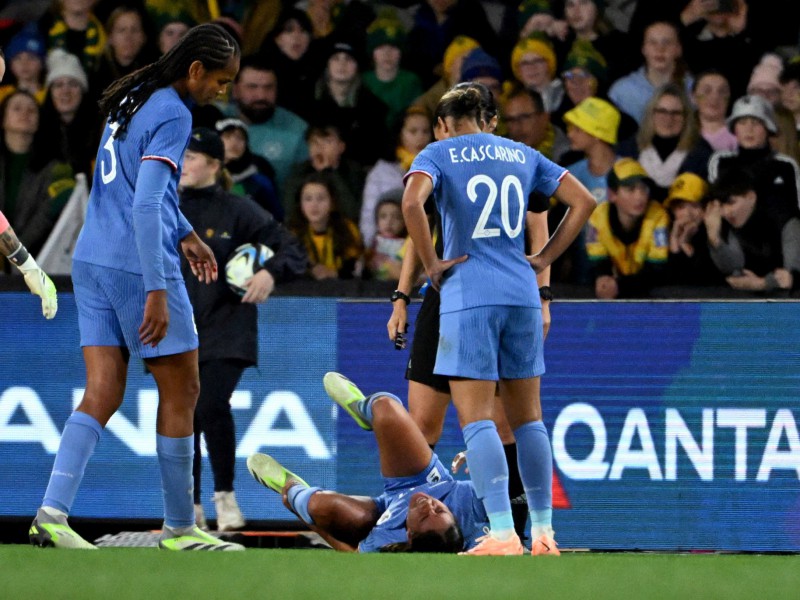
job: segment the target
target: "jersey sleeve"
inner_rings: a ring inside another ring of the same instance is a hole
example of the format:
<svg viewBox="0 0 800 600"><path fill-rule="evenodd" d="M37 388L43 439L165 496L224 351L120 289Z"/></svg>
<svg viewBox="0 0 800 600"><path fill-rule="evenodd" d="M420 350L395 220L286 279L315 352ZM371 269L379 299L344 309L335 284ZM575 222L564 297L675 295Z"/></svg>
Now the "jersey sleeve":
<svg viewBox="0 0 800 600"><path fill-rule="evenodd" d="M562 179L568 171L564 168L551 161L539 153L527 147L529 159L534 161L535 168L534 189L548 198L553 195L560 184Z"/></svg>
<svg viewBox="0 0 800 600"><path fill-rule="evenodd" d="M182 161L184 152L187 146L191 130L191 114L180 112L170 115L162 121L155 123L147 144L143 151L142 160L157 160L168 164L174 172L178 171Z"/></svg>
<svg viewBox="0 0 800 600"><path fill-rule="evenodd" d="M437 190L441 181L441 171L435 160L435 150L429 145L417 155L411 165L408 172L403 177L404 184L410 176L415 173L421 173L425 174L431 178L434 190Z"/></svg>

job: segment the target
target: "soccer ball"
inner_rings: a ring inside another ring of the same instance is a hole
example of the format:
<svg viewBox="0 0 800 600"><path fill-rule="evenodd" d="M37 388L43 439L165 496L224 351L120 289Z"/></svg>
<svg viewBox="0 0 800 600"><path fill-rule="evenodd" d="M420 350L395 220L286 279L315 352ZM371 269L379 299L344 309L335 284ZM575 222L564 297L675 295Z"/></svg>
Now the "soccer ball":
<svg viewBox="0 0 800 600"><path fill-rule="evenodd" d="M225 268L225 276L227 284L233 292L240 296L244 296L247 291L245 285L247 281L251 278L258 267L262 267L274 254L273 250L267 246L262 244L252 244L248 243L240 246L232 253L227 262Z"/></svg>

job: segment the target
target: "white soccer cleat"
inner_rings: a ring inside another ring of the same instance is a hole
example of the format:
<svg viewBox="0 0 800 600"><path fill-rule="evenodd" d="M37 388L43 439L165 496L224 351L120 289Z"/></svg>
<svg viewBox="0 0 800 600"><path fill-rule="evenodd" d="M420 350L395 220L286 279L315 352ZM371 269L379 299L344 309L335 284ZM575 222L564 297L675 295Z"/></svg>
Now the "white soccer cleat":
<svg viewBox="0 0 800 600"><path fill-rule="evenodd" d="M241 529L246 523L235 496L235 492L231 491L227 492L215 492L213 498L216 510L218 531L229 531Z"/></svg>

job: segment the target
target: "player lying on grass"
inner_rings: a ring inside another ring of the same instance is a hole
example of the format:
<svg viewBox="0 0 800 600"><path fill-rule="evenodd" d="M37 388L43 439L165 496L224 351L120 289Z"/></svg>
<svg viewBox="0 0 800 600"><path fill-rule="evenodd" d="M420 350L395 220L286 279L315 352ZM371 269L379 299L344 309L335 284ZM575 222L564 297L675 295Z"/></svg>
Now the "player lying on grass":
<svg viewBox="0 0 800 600"><path fill-rule="evenodd" d="M353 552L399 551L422 552L461 552L476 545L489 521L471 482L454 480L432 450L398 398L390 393L378 392L367 397L348 379L337 373L328 373L324 378L324 386L329 396L352 417L362 429L373 431L377 440L381 470L384 480L384 494L375 498L345 495L311 486L266 454L254 454L248 460L248 467L255 480L282 495L284 505L337 550ZM558 554L558 549L534 546L534 554Z"/></svg>

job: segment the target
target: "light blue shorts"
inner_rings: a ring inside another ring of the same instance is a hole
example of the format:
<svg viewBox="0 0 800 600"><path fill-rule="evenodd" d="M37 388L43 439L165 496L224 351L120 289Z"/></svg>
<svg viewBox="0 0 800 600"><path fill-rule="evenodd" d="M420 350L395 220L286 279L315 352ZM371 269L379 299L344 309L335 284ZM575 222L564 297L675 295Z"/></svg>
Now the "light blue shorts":
<svg viewBox="0 0 800 600"><path fill-rule="evenodd" d="M501 379L519 379L540 376L545 372L543 353L543 335L541 309L534 307L512 306L484 306L441 314L440 319L440 335L434 374L480 380L495 381Z"/></svg>
<svg viewBox="0 0 800 600"><path fill-rule="evenodd" d="M427 467L419 473L415 475L403 477L384 477L384 496L387 500L387 506L391 499L397 495L409 489L430 484L434 484L444 481L454 480L449 472L440 461L437 455L433 453L432 457Z"/></svg>
<svg viewBox="0 0 800 600"><path fill-rule="evenodd" d="M143 319L146 294L142 275L73 260L72 276L73 286L78 313L81 346L112 346L127 347L132 356L148 358L178 354L196 349L199 344L191 305L183 280L166 280L169 315L169 324L166 336L155 348L141 344L138 331Z"/></svg>

